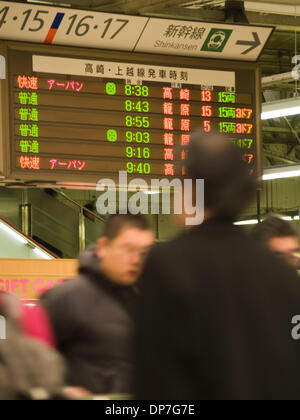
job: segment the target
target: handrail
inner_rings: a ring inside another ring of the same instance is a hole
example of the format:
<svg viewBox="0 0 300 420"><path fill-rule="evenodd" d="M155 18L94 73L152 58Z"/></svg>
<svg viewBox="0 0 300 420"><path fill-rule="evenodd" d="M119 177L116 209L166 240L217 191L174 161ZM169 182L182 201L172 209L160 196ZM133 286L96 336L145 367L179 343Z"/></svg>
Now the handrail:
<svg viewBox="0 0 300 420"><path fill-rule="evenodd" d="M79 208L81 213L83 213L83 211L87 212L94 216L97 219L103 223L106 223L106 220L94 212L83 206L78 203L67 195L61 191L54 189L55 192L64 198L68 201L73 204Z"/></svg>
<svg viewBox="0 0 300 420"><path fill-rule="evenodd" d="M31 237L27 235L20 229L16 226L14 225L6 219L1 216L0 215L0 220L1 222L12 230L19 235L24 238L25 241L27 241L27 245L31 247L32 248L36 248L47 254L54 259L58 259L61 257L59 257L54 253L38 242Z"/></svg>

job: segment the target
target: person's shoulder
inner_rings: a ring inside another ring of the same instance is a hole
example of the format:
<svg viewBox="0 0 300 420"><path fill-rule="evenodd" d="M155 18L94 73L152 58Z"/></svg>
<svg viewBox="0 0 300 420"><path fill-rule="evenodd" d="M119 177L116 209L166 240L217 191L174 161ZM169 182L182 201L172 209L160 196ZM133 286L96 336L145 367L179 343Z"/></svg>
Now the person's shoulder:
<svg viewBox="0 0 300 420"><path fill-rule="evenodd" d="M157 243L152 249L147 260L147 266L152 269L156 266L159 266L159 270L161 273L164 269L169 269L170 265L172 266L176 266L176 264L182 264L183 260L185 260L188 255L191 244L191 238L193 234L192 232L185 232L169 241L161 242Z"/></svg>
<svg viewBox="0 0 300 420"><path fill-rule="evenodd" d="M74 325L84 319L87 313L88 308L98 303L97 302L98 296L93 289L88 279L81 276L79 276L72 279L68 280L44 293L41 297L40 302L53 322L55 320L60 323L64 320L64 322L72 322Z"/></svg>
<svg viewBox="0 0 300 420"><path fill-rule="evenodd" d="M201 230L199 226L198 227L190 229L186 231L182 232L174 238L168 241L158 243L153 247L152 251L152 255L160 256L163 255L169 255L173 252L187 250L189 249L194 240L201 240Z"/></svg>
<svg viewBox="0 0 300 420"><path fill-rule="evenodd" d="M164 255L170 255L170 250L173 249L177 248L182 245L182 241L180 240L185 236L180 235L179 237L170 241L160 242L156 243L155 245L152 249L149 255L149 258L153 259L154 258L161 258L163 254Z"/></svg>
<svg viewBox="0 0 300 420"><path fill-rule="evenodd" d="M41 302L51 301L55 301L57 302L65 299L72 300L72 298L82 294L86 288L85 282L81 275L71 279L68 279L59 284L43 293L41 297Z"/></svg>

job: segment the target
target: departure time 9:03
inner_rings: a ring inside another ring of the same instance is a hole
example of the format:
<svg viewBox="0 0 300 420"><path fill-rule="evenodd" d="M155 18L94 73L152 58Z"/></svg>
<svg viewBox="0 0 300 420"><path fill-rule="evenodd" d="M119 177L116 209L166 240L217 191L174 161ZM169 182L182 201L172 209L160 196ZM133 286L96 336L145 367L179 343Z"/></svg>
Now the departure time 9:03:
<svg viewBox="0 0 300 420"><path fill-rule="evenodd" d="M128 143L132 143L133 142L149 144L150 142L150 133L148 132L144 132L140 131L136 132L128 131L126 133L126 140Z"/></svg>

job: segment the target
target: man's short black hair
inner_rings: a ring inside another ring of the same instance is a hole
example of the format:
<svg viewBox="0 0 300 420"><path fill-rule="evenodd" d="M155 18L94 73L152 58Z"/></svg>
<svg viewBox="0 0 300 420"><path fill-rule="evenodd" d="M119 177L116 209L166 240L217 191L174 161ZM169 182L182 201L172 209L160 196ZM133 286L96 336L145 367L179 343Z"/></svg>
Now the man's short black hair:
<svg viewBox="0 0 300 420"><path fill-rule="evenodd" d="M240 149L234 145L224 136L222 136L218 133L212 133L209 135L198 132L192 136L187 163L187 169L188 177L194 179L203 179L205 192L205 208L211 212L214 217L220 217L234 220L239 214L249 203L254 196L256 189L256 182L255 175L250 175L249 165L242 160Z"/></svg>
<svg viewBox="0 0 300 420"><path fill-rule="evenodd" d="M128 229L133 228L138 229L144 231L150 231L152 230L150 225L145 217L141 215L134 215L128 214L124 215L118 214L117 215L113 215L109 217L105 225L104 232L104 236L111 240L117 238L124 229Z"/></svg>
<svg viewBox="0 0 300 420"><path fill-rule="evenodd" d="M299 238L296 229L292 225L292 224L285 220L275 215L269 215L264 221L255 226L252 232L253 237L262 243L268 245L269 241L275 238L279 238L292 237Z"/></svg>

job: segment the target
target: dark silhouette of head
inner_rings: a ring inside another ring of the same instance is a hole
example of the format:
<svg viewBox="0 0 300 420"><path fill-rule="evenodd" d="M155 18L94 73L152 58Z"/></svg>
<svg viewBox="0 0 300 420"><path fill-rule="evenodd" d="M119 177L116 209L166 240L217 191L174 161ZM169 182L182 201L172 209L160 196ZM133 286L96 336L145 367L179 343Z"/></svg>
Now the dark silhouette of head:
<svg viewBox="0 0 300 420"><path fill-rule="evenodd" d="M253 230L253 236L258 240L263 243L267 245L272 238L283 238L290 237L299 238L296 229L287 221L275 215L269 215L264 221L256 225Z"/></svg>
<svg viewBox="0 0 300 420"><path fill-rule="evenodd" d="M299 264L299 260L296 254L299 250L299 241L297 232L293 225L287 221L275 215L270 215L262 222L255 226L252 233L253 237L258 241L269 248L270 250L286 260L291 266L297 269Z"/></svg>
<svg viewBox="0 0 300 420"><path fill-rule="evenodd" d="M219 134L212 133L209 135L196 132L192 137L188 156L187 167L188 178L197 179L203 179L205 184L205 208L210 217L219 218L225 218L234 220L253 198L256 190L256 181L255 176L250 175L248 165L242 160L240 150L227 139Z"/></svg>

